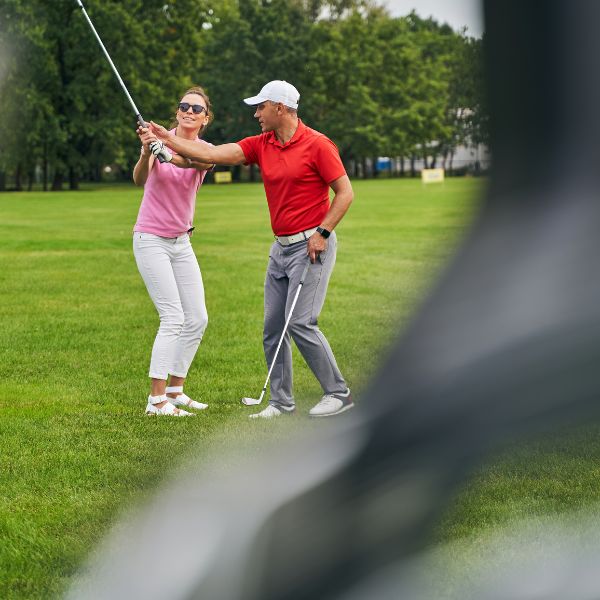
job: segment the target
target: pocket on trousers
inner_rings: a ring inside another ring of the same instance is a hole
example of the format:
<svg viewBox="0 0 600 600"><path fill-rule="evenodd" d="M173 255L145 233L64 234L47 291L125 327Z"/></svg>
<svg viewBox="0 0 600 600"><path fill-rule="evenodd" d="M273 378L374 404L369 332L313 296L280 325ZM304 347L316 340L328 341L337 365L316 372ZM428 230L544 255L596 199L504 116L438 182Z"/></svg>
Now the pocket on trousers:
<svg viewBox="0 0 600 600"><path fill-rule="evenodd" d="M153 235L141 232L134 232L133 236L133 240L134 246L142 246L148 244L146 243L151 243L156 242L156 236L151 236Z"/></svg>
<svg viewBox="0 0 600 600"><path fill-rule="evenodd" d="M335 260L336 251L337 247L337 241L333 232L331 237L328 241L327 247L324 251L320 253L318 258L320 263L324 265L332 260Z"/></svg>
<svg viewBox="0 0 600 600"><path fill-rule="evenodd" d="M272 256L270 252L266 272L266 276L272 277L276 279L281 279L286 276L285 271L281 269L280 265L278 263L277 259Z"/></svg>
<svg viewBox="0 0 600 600"><path fill-rule="evenodd" d="M154 234L143 232L134 232L133 237L134 235L134 239L141 240L154 241L162 239L161 237Z"/></svg>

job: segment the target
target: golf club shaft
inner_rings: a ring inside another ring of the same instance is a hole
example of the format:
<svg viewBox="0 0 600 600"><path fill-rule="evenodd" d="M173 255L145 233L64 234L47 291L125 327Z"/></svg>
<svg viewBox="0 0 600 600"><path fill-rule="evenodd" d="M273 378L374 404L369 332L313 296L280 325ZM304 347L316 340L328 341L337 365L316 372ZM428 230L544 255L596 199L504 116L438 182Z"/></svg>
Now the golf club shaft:
<svg viewBox="0 0 600 600"><path fill-rule="evenodd" d="M261 402L266 390L266 388L276 361L278 354L286 333L290 321L296 304L310 265L310 260L306 266L302 274L299 285L297 290L284 326L284 328L273 358L260 398Z"/></svg>
<svg viewBox="0 0 600 600"><path fill-rule="evenodd" d="M84 7L81 0L76 0L79 6L82 10L85 17L97 40L115 75L127 97L133 109L139 124L143 127L147 127L146 123L143 119L139 111L127 89L110 56L107 51Z"/></svg>

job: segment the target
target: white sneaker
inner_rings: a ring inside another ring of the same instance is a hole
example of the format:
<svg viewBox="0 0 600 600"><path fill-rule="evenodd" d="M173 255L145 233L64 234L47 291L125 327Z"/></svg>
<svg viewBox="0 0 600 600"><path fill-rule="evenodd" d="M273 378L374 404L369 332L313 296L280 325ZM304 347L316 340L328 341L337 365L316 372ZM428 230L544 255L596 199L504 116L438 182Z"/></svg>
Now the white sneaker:
<svg viewBox="0 0 600 600"><path fill-rule="evenodd" d="M253 414L249 415L249 418L259 418L270 419L279 416L283 414L293 414L295 410L286 411L288 410L281 410L274 406L269 404L266 408L258 413Z"/></svg>
<svg viewBox="0 0 600 600"><path fill-rule="evenodd" d="M176 406L185 406L192 409L201 410L208 408L208 404L201 403L191 399L185 393L181 393L175 398L169 397L169 402Z"/></svg>
<svg viewBox="0 0 600 600"><path fill-rule="evenodd" d="M348 410L354 406L349 388L346 394L327 394L323 396L319 403L312 408L309 412L310 417L322 417L340 414Z"/></svg>
<svg viewBox="0 0 600 600"><path fill-rule="evenodd" d="M146 415L153 415L160 416L165 415L178 417L191 416L197 416L193 413L191 413L181 409L176 408L174 405L168 402L159 408L156 405L149 402L146 408Z"/></svg>

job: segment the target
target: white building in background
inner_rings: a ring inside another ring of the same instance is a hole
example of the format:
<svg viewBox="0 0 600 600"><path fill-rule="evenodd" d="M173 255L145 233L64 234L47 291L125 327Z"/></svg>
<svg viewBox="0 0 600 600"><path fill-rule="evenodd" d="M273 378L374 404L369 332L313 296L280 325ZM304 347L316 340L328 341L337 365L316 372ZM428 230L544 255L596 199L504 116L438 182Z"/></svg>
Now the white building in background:
<svg viewBox="0 0 600 600"><path fill-rule="evenodd" d="M445 168L447 174L475 174L487 171L491 165L491 156L487 146L480 144L475 146L460 146L456 148L452 157L447 157L445 163L442 155L436 155L435 168ZM371 159L367 158L364 163L369 174L374 165L380 173L391 173L396 175L402 171L402 158L378 157L375 165ZM429 154L427 166L422 158L415 158L413 164L414 171L418 174L422 169L430 167L433 156ZM404 174L411 174L411 159L404 157ZM362 165L358 168L362 173Z"/></svg>
<svg viewBox="0 0 600 600"><path fill-rule="evenodd" d="M435 163L435 167L440 168L445 168L448 173L454 172L461 173L461 172L476 173L488 170L491 165L491 155L487 146L480 144L475 146L458 146L453 153L452 157L448 156L444 164L443 156L438 155ZM420 172L423 168L427 168L422 158L414 160L414 165L415 171ZM405 171L410 169L410 160L405 159ZM431 165L432 155L428 156L428 164Z"/></svg>
<svg viewBox="0 0 600 600"><path fill-rule="evenodd" d="M476 146L459 146L456 151L453 157L452 164L452 169L460 169L465 167L469 168L471 167L475 168L479 164L479 170L488 170L491 164L491 155L487 146L480 144Z"/></svg>

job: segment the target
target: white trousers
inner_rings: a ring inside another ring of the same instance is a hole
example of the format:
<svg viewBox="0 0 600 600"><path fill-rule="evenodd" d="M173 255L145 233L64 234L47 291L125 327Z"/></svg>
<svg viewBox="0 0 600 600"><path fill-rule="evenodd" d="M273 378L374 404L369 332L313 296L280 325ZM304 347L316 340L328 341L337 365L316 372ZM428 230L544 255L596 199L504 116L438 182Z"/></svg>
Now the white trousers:
<svg viewBox="0 0 600 600"><path fill-rule="evenodd" d="M208 321L202 277L198 263L187 234L174 238L166 238L147 233L133 232L133 248L137 266L160 318L160 324L152 350L149 377L166 381L169 375L180 377L186 377L207 325Z"/></svg>

